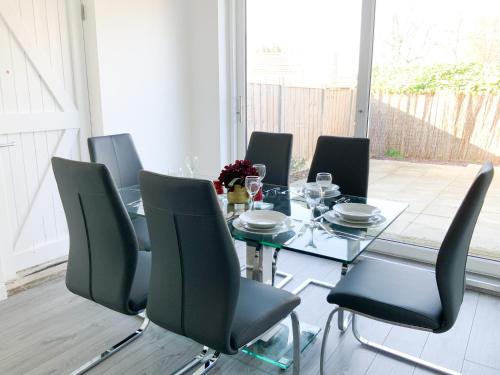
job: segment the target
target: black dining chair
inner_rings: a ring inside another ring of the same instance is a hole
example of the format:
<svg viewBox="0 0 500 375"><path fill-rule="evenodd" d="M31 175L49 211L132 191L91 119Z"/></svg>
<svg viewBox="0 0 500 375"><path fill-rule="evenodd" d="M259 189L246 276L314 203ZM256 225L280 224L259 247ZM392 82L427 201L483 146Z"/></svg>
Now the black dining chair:
<svg viewBox="0 0 500 375"><path fill-rule="evenodd" d="M113 135L93 137L88 138L88 147L91 161L106 165L110 172L117 187L122 188L134 186L139 184L138 176L139 172L143 167L130 134L126 133ZM141 249L145 250L149 250L150 246L150 240L146 222L143 217L139 216L133 218L132 223L136 232Z"/></svg>
<svg viewBox="0 0 500 375"><path fill-rule="evenodd" d="M293 373L298 375L300 367L299 324L294 309L300 304L300 298L291 293L240 276L240 266L234 245L211 182L207 181L166 176L144 171L139 174L144 207L152 242L152 267L147 309L149 318L158 325L172 332L192 339L205 346L201 353L175 373L180 374L200 365L205 372L215 364L221 353L233 355L242 347L265 332L290 314L292 319L294 358ZM208 347L214 351L210 355Z"/></svg>
<svg viewBox="0 0 500 375"><path fill-rule="evenodd" d="M315 182L317 173L322 172L332 173L334 183L340 186L340 191L344 194L362 197L366 197L368 190L369 166L369 138L360 138L329 136L320 136L317 141L315 151L307 179L308 182Z"/></svg>
<svg viewBox="0 0 500 375"><path fill-rule="evenodd" d="M151 265L151 252L139 251L138 241L133 226L108 169L102 164L80 162L54 157L51 161L67 221L70 243L66 277L66 286L71 292L115 311L128 315L139 315L146 307ZM140 328L118 343L94 358L76 370L71 374L82 374L139 337L149 324L149 320L145 317Z"/></svg>
<svg viewBox="0 0 500 375"><path fill-rule="evenodd" d="M465 270L470 243L479 214L494 173L492 164L488 161L483 166L469 189L448 230L440 247L435 268L435 273L395 263L379 261L363 260L349 272L329 293L327 301L338 306L329 314L324 333L321 354L321 374L324 374L324 361L327 341L332 317L340 309L353 312L352 331L357 340L364 345L440 373L455 375L459 373L370 341L359 335L355 316L360 315L400 326L442 334L452 328L458 316L463 299L465 288Z"/></svg>
<svg viewBox="0 0 500 375"><path fill-rule="evenodd" d="M320 136L317 140L315 151L308 175L307 182L315 182L317 173L324 172L331 173L333 178L332 182L338 185L342 194L350 195L367 198L369 175L369 146L370 142L368 138L361 138L330 136ZM326 281L312 278L308 278L296 291L299 293L311 285L318 287L330 289L334 285ZM344 274L347 269L347 264L343 265L342 273Z"/></svg>
<svg viewBox="0 0 500 375"><path fill-rule="evenodd" d="M140 159L130 134L129 133L94 137L88 138L88 147L91 161L104 164L107 166L118 188L133 186L139 184L138 179L138 172L143 169Z"/></svg>
<svg viewBox="0 0 500 375"><path fill-rule="evenodd" d="M246 160L250 160L253 164L266 164L266 174L263 183L284 186L288 186L289 182L289 174L290 170L293 140L293 135L284 133L271 133L254 131L251 135L245 157Z"/></svg>

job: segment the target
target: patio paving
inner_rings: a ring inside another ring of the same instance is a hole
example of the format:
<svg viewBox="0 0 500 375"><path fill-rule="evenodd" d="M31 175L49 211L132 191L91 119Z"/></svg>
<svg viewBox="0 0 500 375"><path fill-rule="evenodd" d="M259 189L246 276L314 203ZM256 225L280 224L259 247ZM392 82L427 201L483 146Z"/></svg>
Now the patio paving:
<svg viewBox="0 0 500 375"><path fill-rule="evenodd" d="M388 199L408 203L410 207L386 231L382 237L431 247L439 247L448 227L470 184L480 168L478 164L458 165L434 164L415 162L372 159L370 167L369 196L373 198ZM485 201L472 241L470 252L476 255L500 260L500 168L496 167L495 176Z"/></svg>

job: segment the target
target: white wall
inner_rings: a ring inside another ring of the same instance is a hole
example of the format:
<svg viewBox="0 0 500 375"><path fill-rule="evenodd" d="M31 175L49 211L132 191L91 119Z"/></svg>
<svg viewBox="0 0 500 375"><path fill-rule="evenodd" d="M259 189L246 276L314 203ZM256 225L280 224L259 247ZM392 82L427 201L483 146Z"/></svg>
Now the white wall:
<svg viewBox="0 0 500 375"><path fill-rule="evenodd" d="M229 104L227 85L227 40L225 36L225 15L225 1L219 0L187 0L189 4L190 60L191 90L190 100L191 112L192 135L191 139L192 153L201 156L200 173L208 175L217 175L222 167L229 159L227 108Z"/></svg>
<svg viewBox="0 0 500 375"><path fill-rule="evenodd" d="M87 0L87 12L94 12L95 26L90 18L86 25L86 35L90 41L87 50L87 62L92 92L94 134L132 133L145 168L163 172L168 169L184 167L184 157L189 154L200 157L199 174L215 176L229 159L228 118L229 100L227 85L227 40L225 36L226 18L225 7L227 0L108 0Z"/></svg>
<svg viewBox="0 0 500 375"><path fill-rule="evenodd" d="M88 64L90 68L97 68L99 72L94 72L94 95L100 96L100 108L93 109L94 135L128 132L132 134L145 168L161 172L181 166L190 147L189 96L188 55L188 33L185 17L187 10L187 3L182 0L88 0L87 11L94 10L95 30L90 30L86 26ZM92 65L92 59L97 59L97 64Z"/></svg>

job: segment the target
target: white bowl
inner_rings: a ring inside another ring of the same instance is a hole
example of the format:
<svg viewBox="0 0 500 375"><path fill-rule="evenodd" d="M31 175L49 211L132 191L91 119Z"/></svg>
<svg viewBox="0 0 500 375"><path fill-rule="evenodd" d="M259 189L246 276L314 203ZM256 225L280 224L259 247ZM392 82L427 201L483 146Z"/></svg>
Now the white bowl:
<svg viewBox="0 0 500 375"><path fill-rule="evenodd" d="M349 220L354 221L368 221L376 215L380 214L380 210L377 207L366 204L360 203L341 203L334 206L332 209L342 217Z"/></svg>
<svg viewBox="0 0 500 375"><path fill-rule="evenodd" d="M275 227L284 223L287 218L287 216L282 213L277 211L267 210L253 210L251 211L247 211L243 213L239 216L240 221L250 227L257 229L271 229Z"/></svg>

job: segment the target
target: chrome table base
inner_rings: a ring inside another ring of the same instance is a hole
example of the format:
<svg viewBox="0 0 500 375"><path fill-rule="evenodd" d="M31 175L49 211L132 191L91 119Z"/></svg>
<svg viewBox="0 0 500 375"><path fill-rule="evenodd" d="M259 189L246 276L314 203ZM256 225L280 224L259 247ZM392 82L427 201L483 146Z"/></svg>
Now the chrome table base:
<svg viewBox="0 0 500 375"><path fill-rule="evenodd" d="M121 341L94 358L89 361L76 370L71 373L71 375L76 375L83 374L123 348L139 337L142 334L149 324L149 319L145 316L141 325L137 330Z"/></svg>
<svg viewBox="0 0 500 375"><path fill-rule="evenodd" d="M276 265L279 252L279 249L275 249L260 245L256 246L247 244L246 251L246 266L242 266L241 270L246 272L246 277L260 282L275 286L277 288L282 288L290 282L293 278L293 274L284 272L277 269ZM284 277L277 285L275 282L276 276Z"/></svg>
<svg viewBox="0 0 500 375"><path fill-rule="evenodd" d="M320 280L309 278L297 287L292 293L297 294L301 293L305 289L310 285L313 285L329 289L335 288L335 284L330 283ZM338 315L338 329L343 333L348 329L352 319L352 314L349 312L339 308ZM344 263L342 266L341 274L341 278L347 274L348 270L348 265Z"/></svg>
<svg viewBox="0 0 500 375"><path fill-rule="evenodd" d="M425 368L441 374L454 375L462 375L458 372L443 367L424 360L420 358L398 351L380 344L370 341L359 334L357 327L356 313L352 312L352 331L355 338L363 345L381 352ZM337 307L332 311L328 317L324 332L321 350L320 361L320 374L325 375L324 361L325 363L325 352L332 319L336 312L340 312L341 309Z"/></svg>

